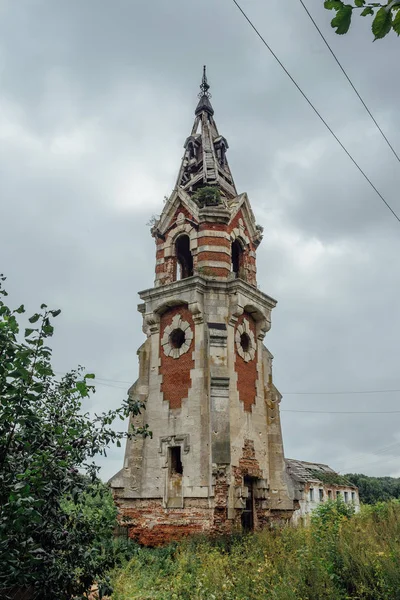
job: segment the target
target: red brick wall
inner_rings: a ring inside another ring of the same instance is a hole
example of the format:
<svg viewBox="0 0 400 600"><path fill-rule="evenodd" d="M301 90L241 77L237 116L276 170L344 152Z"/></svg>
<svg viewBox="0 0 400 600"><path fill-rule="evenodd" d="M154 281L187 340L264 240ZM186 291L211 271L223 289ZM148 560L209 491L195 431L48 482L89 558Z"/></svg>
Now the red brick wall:
<svg viewBox="0 0 400 600"><path fill-rule="evenodd" d="M236 342L235 343L235 353L236 357L235 364L235 368L238 378L237 387L240 399L244 404L244 410L251 412L253 403L255 405L256 395L257 369L257 346L254 359L247 362L237 353ZM256 345L257 343L256 328L254 319L250 314L245 313L239 317L236 328L242 323L245 317L249 323L250 328L254 335Z"/></svg>
<svg viewBox="0 0 400 600"><path fill-rule="evenodd" d="M133 500L131 507L120 507L120 514L127 526L130 537L147 546L161 546L189 535L204 533L208 533L212 526L213 510L209 507L207 499L185 500L185 506L181 509L164 509L160 498L151 500Z"/></svg>
<svg viewBox="0 0 400 600"><path fill-rule="evenodd" d="M247 475L258 479L262 479L262 473L258 462L255 457L254 442L251 440L244 440L243 452L242 456L239 461L239 466L233 467L233 471L235 480L235 485L239 486L243 484L243 477Z"/></svg>
<svg viewBox="0 0 400 600"><path fill-rule="evenodd" d="M198 244L199 246L206 245L217 246L221 246L230 249L230 242L226 238L207 236L200 236L198 239Z"/></svg>
<svg viewBox="0 0 400 600"><path fill-rule="evenodd" d="M161 360L160 373L162 377L161 391L163 395L164 400L168 401L171 409L181 408L182 400L188 396L188 392L191 386L191 379L190 372L194 367L194 362L192 355L194 348L194 334L195 330L192 315L185 305L180 305L169 310L162 315L160 321L160 346L159 350ZM189 323L193 333L193 337L189 350L178 358L167 357L164 352L161 345L161 340L166 326L170 325L175 314L181 315L182 319Z"/></svg>
<svg viewBox="0 0 400 600"><path fill-rule="evenodd" d="M243 221L244 226L244 230L247 236L249 237L250 241L249 249L254 251L254 247L250 236L245 224L246 223L244 217L243 219L243 214L241 209L230 223L229 226L229 233L231 233L233 229L238 228L239 226L239 219L242 219Z"/></svg>
<svg viewBox="0 0 400 600"><path fill-rule="evenodd" d="M231 257L224 252L210 251L206 250L198 253L198 261L205 261L203 260L212 261L224 262L228 265L226 267L230 269L231 261Z"/></svg>

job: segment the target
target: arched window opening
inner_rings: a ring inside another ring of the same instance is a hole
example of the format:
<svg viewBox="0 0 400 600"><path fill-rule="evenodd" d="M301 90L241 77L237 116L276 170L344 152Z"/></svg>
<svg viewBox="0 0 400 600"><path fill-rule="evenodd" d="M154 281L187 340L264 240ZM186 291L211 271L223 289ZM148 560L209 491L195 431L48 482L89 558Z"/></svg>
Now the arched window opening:
<svg viewBox="0 0 400 600"><path fill-rule="evenodd" d="M243 265L243 250L238 240L236 240L232 243L231 250L231 269L237 279L240 275L240 271Z"/></svg>
<svg viewBox="0 0 400 600"><path fill-rule="evenodd" d="M186 235L181 235L177 240L175 245L177 261L177 274L176 279L179 280L187 278L193 276L193 258L190 249L190 238Z"/></svg>

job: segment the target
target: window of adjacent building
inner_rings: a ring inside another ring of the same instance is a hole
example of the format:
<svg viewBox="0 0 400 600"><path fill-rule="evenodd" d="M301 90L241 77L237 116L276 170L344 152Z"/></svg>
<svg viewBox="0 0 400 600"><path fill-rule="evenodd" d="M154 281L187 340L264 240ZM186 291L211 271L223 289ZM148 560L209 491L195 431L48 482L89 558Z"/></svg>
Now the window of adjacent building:
<svg viewBox="0 0 400 600"><path fill-rule="evenodd" d="M190 249L190 240L189 236L185 235L180 235L176 241L175 246L177 262L176 270L176 280L180 280L189 277L193 276L193 258Z"/></svg>
<svg viewBox="0 0 400 600"><path fill-rule="evenodd" d="M311 502L314 501L314 490L315 489L311 488L309 490L309 497Z"/></svg>
<svg viewBox="0 0 400 600"><path fill-rule="evenodd" d="M242 266L242 259L243 251L239 241L235 240L232 244L231 249L231 260L232 262L231 267L232 271L235 275L236 279L238 277Z"/></svg>
<svg viewBox="0 0 400 600"><path fill-rule="evenodd" d="M324 498L324 492L323 488L319 488L319 501L322 502L323 502Z"/></svg>
<svg viewBox="0 0 400 600"><path fill-rule="evenodd" d="M346 490L344 493L344 500L347 504L349 499L348 497L348 493Z"/></svg>
<svg viewBox="0 0 400 600"><path fill-rule="evenodd" d="M332 500L332 490L328 490L328 499L331 500Z"/></svg>
<svg viewBox="0 0 400 600"><path fill-rule="evenodd" d="M340 491L336 491L336 497L337 499L340 498Z"/></svg>
<svg viewBox="0 0 400 600"><path fill-rule="evenodd" d="M351 499L354 504L355 501L355 493L353 490L351 493Z"/></svg>

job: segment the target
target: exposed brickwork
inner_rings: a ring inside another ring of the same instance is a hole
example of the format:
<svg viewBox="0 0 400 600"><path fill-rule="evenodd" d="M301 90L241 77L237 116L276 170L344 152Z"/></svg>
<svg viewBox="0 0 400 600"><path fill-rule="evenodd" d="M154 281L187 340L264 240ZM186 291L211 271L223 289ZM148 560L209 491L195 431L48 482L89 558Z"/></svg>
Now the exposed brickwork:
<svg viewBox="0 0 400 600"><path fill-rule="evenodd" d="M163 394L164 400L168 401L171 409L181 408L182 400L188 396L188 392L191 386L191 379L190 372L194 367L194 361L192 357L194 346L194 323L191 313L186 306L182 305L170 309L161 316L160 325L160 340L161 340L165 327L171 324L173 317L178 314L189 323L193 333L193 338L189 350L178 358L173 358L165 355L160 342L160 356L161 360L160 373L162 377L161 391Z"/></svg>
<svg viewBox="0 0 400 600"><path fill-rule="evenodd" d="M239 461L239 466L234 466L233 469L235 484L238 486L243 485L243 477L247 475L258 479L262 479L262 472L260 468L259 464L255 456L254 443L252 440L245 439L244 443L242 456Z"/></svg>
<svg viewBox="0 0 400 600"><path fill-rule="evenodd" d="M237 386L240 400L243 402L245 411L251 412L253 404L255 404L256 398L257 365L257 347L254 359L247 362L238 354L235 345L235 353L236 357L235 364L235 368L238 378ZM257 340L255 322L252 316L247 313L245 313L239 317L236 328L246 319L248 322L256 340Z"/></svg>
<svg viewBox="0 0 400 600"><path fill-rule="evenodd" d="M225 467L220 467L214 474L214 502L213 525L212 532L214 533L223 534L231 531L231 522L227 520L227 507L229 486Z"/></svg>
<svg viewBox="0 0 400 600"><path fill-rule="evenodd" d="M228 239L221 237L217 237L205 236L203 237L199 237L199 245L219 246L230 249L230 242Z"/></svg>
<svg viewBox="0 0 400 600"><path fill-rule="evenodd" d="M141 544L148 546L161 546L189 535L211 532L212 527L212 510L209 506L207 499L191 499L185 500L185 506L181 509L167 509L163 507L161 499L131 500L131 506L122 507L121 513L128 528L129 537L136 540Z"/></svg>
<svg viewBox="0 0 400 600"><path fill-rule="evenodd" d="M225 278L226 280L228 272L230 272L228 268L212 267L208 266L206 267L200 267L199 270L199 274L208 277L216 277Z"/></svg>
<svg viewBox="0 0 400 600"><path fill-rule="evenodd" d="M239 220L242 219L244 226L244 230L246 235L248 236L250 240L249 248L252 252L255 249L245 224L245 219L244 219L242 211L240 210L235 216L232 220L229 225L229 233L234 229L239 227Z"/></svg>
<svg viewBox="0 0 400 600"><path fill-rule="evenodd" d="M193 216L187 208L181 204L180 204L176 210L171 222L175 224L175 222L177 218L180 213L184 214L185 217L193 221L195 220Z"/></svg>
<svg viewBox="0 0 400 600"><path fill-rule="evenodd" d="M215 223L201 223L199 226L199 231L220 231L227 232L228 230L227 226L223 224Z"/></svg>
<svg viewBox="0 0 400 600"><path fill-rule="evenodd" d="M213 261L226 262L228 267L230 268L231 260L230 256L223 252L203 251L198 253L198 261L202 261L206 260L209 261Z"/></svg>
<svg viewBox="0 0 400 600"><path fill-rule="evenodd" d="M245 226L245 222L241 209L234 218L229 225L229 233L231 233L235 228L239 228L239 220L242 219L244 224L244 229L245 235L249 238L250 242L243 250L241 270L240 277L250 284L255 286L257 285L256 276L256 263L255 258L250 256L250 252L254 252L255 248L248 231Z"/></svg>

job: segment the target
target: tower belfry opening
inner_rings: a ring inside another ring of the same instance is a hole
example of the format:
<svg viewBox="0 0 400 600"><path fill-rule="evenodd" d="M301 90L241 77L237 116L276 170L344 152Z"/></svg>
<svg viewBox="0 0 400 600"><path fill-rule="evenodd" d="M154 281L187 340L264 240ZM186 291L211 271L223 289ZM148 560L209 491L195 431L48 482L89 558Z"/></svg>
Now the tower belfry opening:
<svg viewBox="0 0 400 600"><path fill-rule="evenodd" d="M235 277L240 277L240 272L242 265L242 248L238 240L234 240L231 247L232 272L233 272Z"/></svg>
<svg viewBox="0 0 400 600"><path fill-rule="evenodd" d="M139 377L128 393L146 407L141 413L130 418L135 426L147 425L153 436L127 441L124 468L109 481L121 515L129 519L129 536L146 545L156 545L193 533L227 534L241 528L249 530L266 526L270 518L291 518L294 505L287 487L279 408L281 396L272 383L272 356L262 342L270 327L275 300L258 289L256 273L256 251L262 239L262 228L257 225L246 193L238 194L228 162L228 142L217 130L205 68L192 129L184 144L184 153L174 191L165 203L160 217L151 230L156 246L154 287L140 292L143 330L147 338L139 350Z"/></svg>
<svg viewBox="0 0 400 600"><path fill-rule="evenodd" d="M190 240L189 236L185 235L180 235L175 244L176 255L177 259L177 280L185 279L185 278L193 276L193 258L190 249Z"/></svg>

